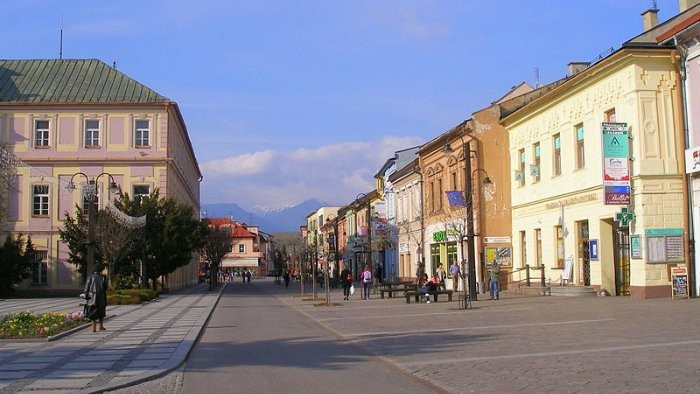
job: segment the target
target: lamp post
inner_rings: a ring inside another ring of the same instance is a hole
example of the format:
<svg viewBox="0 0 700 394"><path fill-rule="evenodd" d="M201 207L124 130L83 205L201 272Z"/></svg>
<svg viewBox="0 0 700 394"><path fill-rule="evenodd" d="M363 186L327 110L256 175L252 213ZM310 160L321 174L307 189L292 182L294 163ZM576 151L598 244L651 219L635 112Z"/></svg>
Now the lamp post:
<svg viewBox="0 0 700 394"><path fill-rule="evenodd" d="M91 272L95 265L95 225L97 210L96 204L98 195L97 182L103 176L107 176L109 180L108 190L118 190L119 188L112 175L106 172L102 172L96 176L91 178L83 172L73 174L66 188L73 190L76 188L74 181L76 176L81 176L85 178L86 184L83 190L83 196L88 204L88 226L86 260L86 275ZM107 198L110 198L108 193Z"/></svg>
<svg viewBox="0 0 700 394"><path fill-rule="evenodd" d="M486 175L484 183L490 185L491 181L486 170L478 168L472 172L471 159L471 140L465 142L460 135L462 142L463 154L465 162L465 186L464 184L465 194L466 224L467 252L467 262L468 266L467 273L463 278L468 279L463 285L466 294L468 285L468 299L476 302L478 294L476 284L476 251L474 225L474 217L473 194L472 182L475 174L482 170ZM453 151L448 142L444 147L444 152L448 155L454 156ZM464 254L462 248L462 258Z"/></svg>

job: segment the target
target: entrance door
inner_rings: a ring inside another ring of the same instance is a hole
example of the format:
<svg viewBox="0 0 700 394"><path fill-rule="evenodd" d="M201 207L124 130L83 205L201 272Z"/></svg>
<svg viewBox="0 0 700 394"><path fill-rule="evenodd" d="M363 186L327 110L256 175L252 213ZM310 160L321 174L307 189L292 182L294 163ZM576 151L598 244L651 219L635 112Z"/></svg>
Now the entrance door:
<svg viewBox="0 0 700 394"><path fill-rule="evenodd" d="M629 291L630 283L630 266L629 243L629 228L617 227L617 222L615 222L616 231L615 244L615 273L616 295L630 295Z"/></svg>
<svg viewBox="0 0 700 394"><path fill-rule="evenodd" d="M590 265L589 242L589 234L588 221L577 222L578 226L578 254L580 265L579 269L580 271L579 284L586 286L590 286Z"/></svg>

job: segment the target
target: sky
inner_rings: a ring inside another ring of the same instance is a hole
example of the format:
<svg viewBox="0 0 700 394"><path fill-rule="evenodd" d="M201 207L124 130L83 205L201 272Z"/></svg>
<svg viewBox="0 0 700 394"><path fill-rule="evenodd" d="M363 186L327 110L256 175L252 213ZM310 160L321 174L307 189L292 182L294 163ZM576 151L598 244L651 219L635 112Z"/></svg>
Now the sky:
<svg viewBox="0 0 700 394"><path fill-rule="evenodd" d="M37 59L58 58L61 51L64 59L99 59L177 103L182 114L202 173L201 204L236 203L247 210L291 206L314 197L325 204L343 206L374 187L374 175L396 151L418 146L457 125L522 82L545 84L566 76L568 62L594 60L642 32L641 14L656 2L660 23L678 14L678 0L424 0L121 0L117 1L49 0L3 0L0 4L0 59Z"/></svg>

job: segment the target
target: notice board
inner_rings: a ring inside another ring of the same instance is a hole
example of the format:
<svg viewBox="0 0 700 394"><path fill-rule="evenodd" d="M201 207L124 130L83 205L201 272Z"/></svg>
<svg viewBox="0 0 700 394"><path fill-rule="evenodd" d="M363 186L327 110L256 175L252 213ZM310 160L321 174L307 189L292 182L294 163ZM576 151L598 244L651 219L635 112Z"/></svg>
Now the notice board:
<svg viewBox="0 0 700 394"><path fill-rule="evenodd" d="M689 298L688 285L688 275L687 268L684 264L680 266L674 267L671 268L671 277L672 295L672 299L679 298Z"/></svg>

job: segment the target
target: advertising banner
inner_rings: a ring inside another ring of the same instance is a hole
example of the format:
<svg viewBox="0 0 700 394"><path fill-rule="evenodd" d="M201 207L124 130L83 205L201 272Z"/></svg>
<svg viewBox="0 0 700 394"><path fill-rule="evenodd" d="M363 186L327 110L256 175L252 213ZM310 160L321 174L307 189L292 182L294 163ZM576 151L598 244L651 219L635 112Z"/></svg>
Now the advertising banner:
<svg viewBox="0 0 700 394"><path fill-rule="evenodd" d="M604 202L607 205L630 205L630 186L629 149L628 128L626 123L617 123L603 122L602 127L603 172Z"/></svg>

